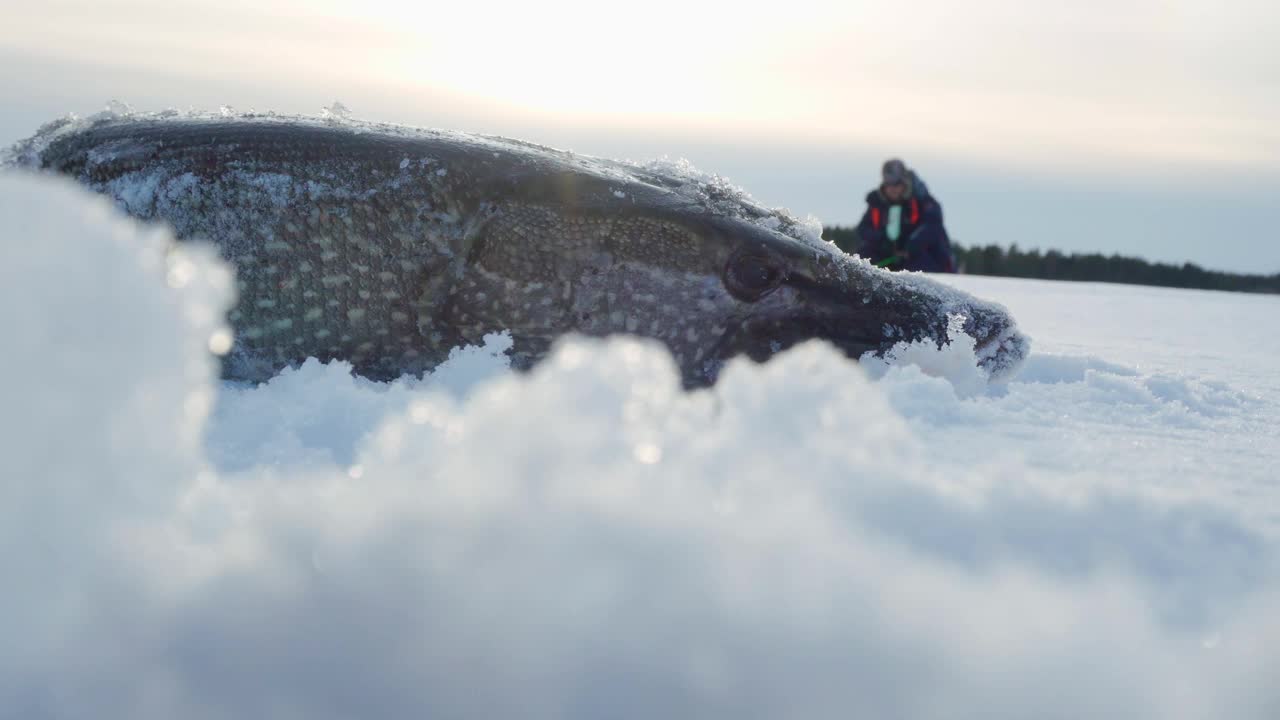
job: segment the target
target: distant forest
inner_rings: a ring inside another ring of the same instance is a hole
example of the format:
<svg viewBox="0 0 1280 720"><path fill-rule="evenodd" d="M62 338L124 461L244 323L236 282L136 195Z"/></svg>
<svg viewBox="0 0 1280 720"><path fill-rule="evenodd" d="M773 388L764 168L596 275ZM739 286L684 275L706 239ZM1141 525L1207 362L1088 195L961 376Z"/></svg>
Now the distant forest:
<svg viewBox="0 0 1280 720"><path fill-rule="evenodd" d="M1180 265L1148 262L1142 259L1117 255L1062 253L1053 249L1043 253L1038 250L1023 251L1015 244L1005 248L995 245L980 247L966 247L952 241L960 271L968 274L1076 281L1109 282L1170 287L1265 293L1280 293L1280 273L1269 275L1249 275L1207 270L1191 262ZM847 252L856 252L857 243L854 227L833 226L824 228L824 237Z"/></svg>

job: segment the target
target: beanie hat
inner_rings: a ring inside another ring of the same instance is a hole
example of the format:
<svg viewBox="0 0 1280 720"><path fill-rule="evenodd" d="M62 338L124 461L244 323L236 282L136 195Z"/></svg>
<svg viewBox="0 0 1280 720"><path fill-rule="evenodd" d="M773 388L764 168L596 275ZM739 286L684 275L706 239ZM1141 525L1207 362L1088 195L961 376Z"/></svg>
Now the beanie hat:
<svg viewBox="0 0 1280 720"><path fill-rule="evenodd" d="M900 183L907 183L909 180L909 172L903 161L897 158L886 160L882 167L882 176L884 185L892 185Z"/></svg>

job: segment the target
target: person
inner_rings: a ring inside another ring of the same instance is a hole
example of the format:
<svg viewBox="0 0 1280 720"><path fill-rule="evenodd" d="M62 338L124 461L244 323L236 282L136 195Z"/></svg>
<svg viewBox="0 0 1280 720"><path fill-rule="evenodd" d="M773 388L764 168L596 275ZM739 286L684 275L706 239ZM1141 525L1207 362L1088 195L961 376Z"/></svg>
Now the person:
<svg viewBox="0 0 1280 720"><path fill-rule="evenodd" d="M882 183L866 195L867 209L856 229L859 242L859 254L877 266L895 270L907 270L931 272L955 272L955 262L948 236L944 226L941 206L918 175L899 158L891 158L882 165Z"/></svg>

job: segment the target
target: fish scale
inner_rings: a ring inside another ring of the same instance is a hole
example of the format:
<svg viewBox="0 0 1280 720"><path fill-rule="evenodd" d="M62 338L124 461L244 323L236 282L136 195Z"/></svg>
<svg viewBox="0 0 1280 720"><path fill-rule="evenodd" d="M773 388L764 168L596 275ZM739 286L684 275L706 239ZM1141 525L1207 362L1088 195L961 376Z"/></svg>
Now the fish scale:
<svg viewBox="0 0 1280 720"><path fill-rule="evenodd" d="M356 161L338 151L339 143L309 142L274 126L250 129L214 127L206 135L161 124L154 127L107 128L77 136L49 150L67 159L62 166L118 197L147 182L155 188L145 202L126 201L133 215L169 220L180 239L211 239L236 270L240 298L235 309L237 340L227 361L229 376L263 379L281 365L296 364L309 357L349 360L360 373L381 378L426 369L429 361L412 341L419 331L411 292L403 280L420 274L443 271L448 243L419 219L411 224L414 247L385 251L396 230L381 220L419 216L418 207L435 205L435 183L394 183L390 173L396 148L374 143L361 147ZM195 175L201 182L183 183L182 177ZM256 147L251 153L237 152L242 147Z"/></svg>

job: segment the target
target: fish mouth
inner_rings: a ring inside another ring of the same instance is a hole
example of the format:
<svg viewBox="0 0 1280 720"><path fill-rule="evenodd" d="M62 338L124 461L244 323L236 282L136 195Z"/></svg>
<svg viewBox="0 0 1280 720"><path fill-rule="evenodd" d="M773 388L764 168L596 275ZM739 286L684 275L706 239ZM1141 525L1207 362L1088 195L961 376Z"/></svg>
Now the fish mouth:
<svg viewBox="0 0 1280 720"><path fill-rule="evenodd" d="M852 360L858 361L868 354L883 356L903 342L926 341L940 348L957 340L955 330L972 337L974 357L978 368L984 372L990 382L1003 382L1014 376L1029 354L1031 340L1012 323L990 328L971 327L969 318L957 316L956 330L939 328L938 332L890 338L843 334L831 320L801 319L748 323L725 333L713 355L722 363L734 357L743 356L762 363L800 343L812 340L821 340L831 344Z"/></svg>
<svg viewBox="0 0 1280 720"><path fill-rule="evenodd" d="M776 355L805 342L817 340L831 344L855 362L868 352L882 352L888 349L878 330L875 335L849 332L849 323L843 323L836 317L803 315L799 316L773 315L748 319L728 328L720 338L711 354L719 366L733 358L744 357L758 363L766 362Z"/></svg>
<svg viewBox="0 0 1280 720"><path fill-rule="evenodd" d="M912 296L908 302L887 306L856 302L812 304L800 301L788 310L778 311L742 320L724 333L712 354L722 362L736 356L746 356L757 362L765 362L775 355L805 341L820 340L828 342L852 360L858 361L868 354L884 356L903 343L926 343L940 349L955 342L970 343L977 367L994 383L1006 380L1015 374L1030 352L1030 339L1019 330L1003 306L975 298L965 298L963 302L929 303L919 296Z"/></svg>
<svg viewBox="0 0 1280 720"><path fill-rule="evenodd" d="M1030 339L1010 322L1008 325L994 329L983 337L975 337L975 346L974 353L978 366L985 371L990 381L997 382L1005 381L1014 376L1026 359L1030 351Z"/></svg>

